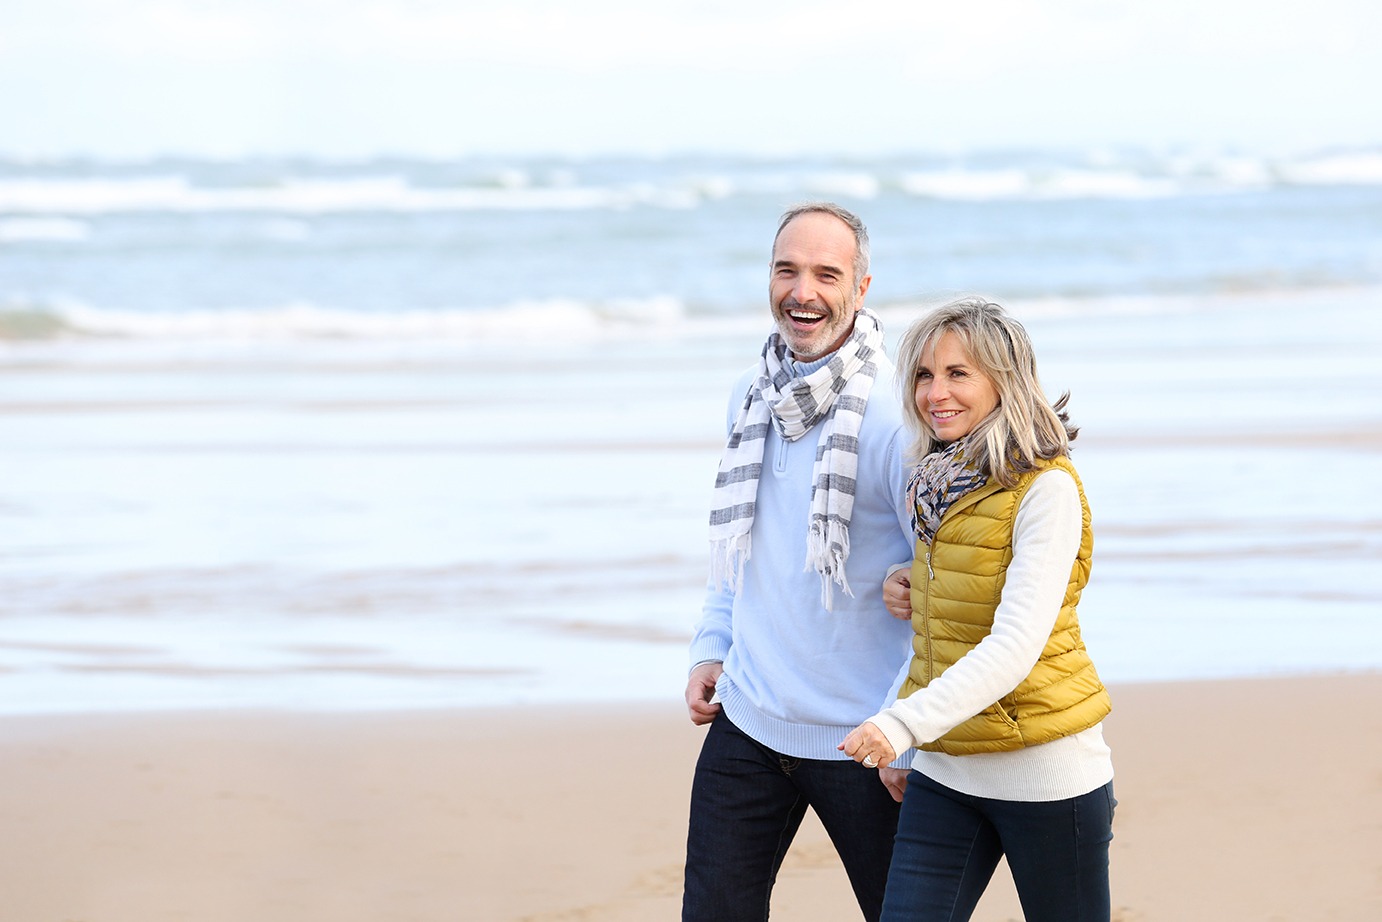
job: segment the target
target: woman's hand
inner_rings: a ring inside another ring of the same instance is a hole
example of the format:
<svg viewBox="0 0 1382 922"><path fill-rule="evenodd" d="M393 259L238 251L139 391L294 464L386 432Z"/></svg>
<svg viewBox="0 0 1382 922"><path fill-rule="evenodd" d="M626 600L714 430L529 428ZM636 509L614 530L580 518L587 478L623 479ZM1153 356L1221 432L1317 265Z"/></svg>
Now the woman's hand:
<svg viewBox="0 0 1382 922"><path fill-rule="evenodd" d="M912 615L910 573L909 569L903 568L898 570L886 578L883 584L883 599L886 608L894 617L903 620L910 620Z"/></svg>
<svg viewBox="0 0 1382 922"><path fill-rule="evenodd" d="M871 722L865 722L851 731L837 748L867 768L876 768L889 765L896 757L896 753L880 729Z"/></svg>

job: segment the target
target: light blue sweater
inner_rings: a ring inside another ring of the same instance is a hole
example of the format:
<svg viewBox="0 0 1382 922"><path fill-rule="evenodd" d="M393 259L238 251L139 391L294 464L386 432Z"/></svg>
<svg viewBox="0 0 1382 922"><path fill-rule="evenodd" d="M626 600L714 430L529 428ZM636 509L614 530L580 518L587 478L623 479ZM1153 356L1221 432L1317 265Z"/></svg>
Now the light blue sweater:
<svg viewBox="0 0 1382 922"><path fill-rule="evenodd" d="M716 688L726 715L745 733L771 749L794 757L834 760L849 758L835 748L848 733L892 701L890 691L911 653L911 623L891 617L882 603L881 587L889 566L911 560L914 543L905 496L907 434L903 427L891 363L882 357L861 427L856 498L849 530L850 550L846 570L853 597L836 590L832 611L822 607L820 575L806 564L811 484L820 424L795 442L786 442L770 426L757 494L750 555L737 593L711 584L690 647L690 662L722 661L725 668ZM727 433L756 373L756 366L742 374L729 398ZM806 374L828 361L828 356L814 363L795 364L796 374ZM908 752L894 764L905 769L911 757Z"/></svg>

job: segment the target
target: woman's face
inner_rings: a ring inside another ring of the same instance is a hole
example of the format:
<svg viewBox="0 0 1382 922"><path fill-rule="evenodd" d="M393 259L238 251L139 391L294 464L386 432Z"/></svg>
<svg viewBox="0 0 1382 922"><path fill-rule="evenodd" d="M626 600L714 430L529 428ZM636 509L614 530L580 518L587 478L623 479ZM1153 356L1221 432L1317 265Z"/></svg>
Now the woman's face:
<svg viewBox="0 0 1382 922"><path fill-rule="evenodd" d="M921 418L928 422L938 439L945 442L952 442L966 436L998 406L999 395L991 379L979 370L966 352L959 337L952 332L946 332L935 341L927 343L923 350L914 386L914 399Z"/></svg>

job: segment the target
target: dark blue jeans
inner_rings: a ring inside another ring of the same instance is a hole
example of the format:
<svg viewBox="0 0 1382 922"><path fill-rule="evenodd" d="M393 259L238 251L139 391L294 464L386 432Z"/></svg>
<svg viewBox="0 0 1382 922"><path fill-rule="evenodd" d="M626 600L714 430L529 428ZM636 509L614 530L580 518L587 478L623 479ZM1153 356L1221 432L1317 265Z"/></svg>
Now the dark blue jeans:
<svg viewBox="0 0 1382 922"><path fill-rule="evenodd" d="M988 799L960 794L914 771L908 775L882 917L893 922L961 922L970 918L1001 857L1006 856L1027 922L1106 922L1110 919L1109 852L1115 803L1112 782L1087 794L1067 800L1029 803Z"/></svg>
<svg viewBox="0 0 1382 922"><path fill-rule="evenodd" d="M841 858L865 919L876 922L881 909L899 809L876 772L849 760L814 760L784 756L752 740L721 713L709 727L696 768L692 790L682 919L687 922L760 922L768 918L770 896L779 868L808 807L815 811Z"/></svg>

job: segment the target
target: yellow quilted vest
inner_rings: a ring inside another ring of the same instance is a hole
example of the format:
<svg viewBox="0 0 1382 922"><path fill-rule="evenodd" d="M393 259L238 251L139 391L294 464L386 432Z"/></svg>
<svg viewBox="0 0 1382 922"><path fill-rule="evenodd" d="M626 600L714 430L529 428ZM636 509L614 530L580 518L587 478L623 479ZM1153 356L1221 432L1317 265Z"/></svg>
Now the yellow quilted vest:
<svg viewBox="0 0 1382 922"><path fill-rule="evenodd" d="M1040 462L1038 469L1023 475L1011 490L991 483L962 497L946 512L930 550L919 540L911 575L911 591L914 657L899 696L905 698L945 671L989 634L1011 560L1015 515L1027 490L1040 472L1056 466L1074 477L1082 507L1083 534L1060 611L1043 652L1029 675L1008 695L921 749L955 755L1016 750L1073 734L1096 725L1111 709L1109 697L1082 642L1075 609L1089 577L1093 542L1090 512L1078 474L1066 458Z"/></svg>

